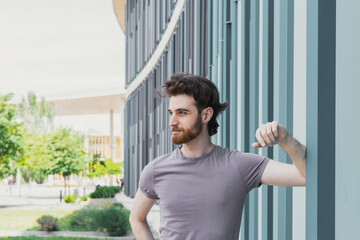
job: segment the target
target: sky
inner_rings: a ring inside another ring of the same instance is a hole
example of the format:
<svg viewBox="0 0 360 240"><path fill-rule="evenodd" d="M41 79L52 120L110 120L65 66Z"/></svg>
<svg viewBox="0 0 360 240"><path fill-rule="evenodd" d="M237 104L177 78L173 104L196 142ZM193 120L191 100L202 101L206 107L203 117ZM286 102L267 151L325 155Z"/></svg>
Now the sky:
<svg viewBox="0 0 360 240"><path fill-rule="evenodd" d="M49 100L53 99L72 98L120 93L124 91L125 73L125 36L118 23L113 9L112 0L0 0L0 94L15 93L13 101L18 101L30 91L34 92L39 97L44 97ZM96 134L109 134L109 115L85 115L79 116L56 117L54 125L63 125L84 132ZM119 115L114 115L115 135L119 133Z"/></svg>
<svg viewBox="0 0 360 240"><path fill-rule="evenodd" d="M15 94L14 100L19 99L29 91L33 91L39 96L51 98L73 97L87 95L109 94L123 91L125 75L125 37L116 19L111 0L0 0L0 79L1 83L0 94L11 92Z"/></svg>

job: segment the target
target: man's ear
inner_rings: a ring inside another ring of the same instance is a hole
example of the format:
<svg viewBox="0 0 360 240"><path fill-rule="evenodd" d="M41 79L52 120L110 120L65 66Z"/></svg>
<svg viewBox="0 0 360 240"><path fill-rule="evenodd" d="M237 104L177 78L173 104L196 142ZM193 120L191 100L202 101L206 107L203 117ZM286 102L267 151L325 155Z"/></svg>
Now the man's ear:
<svg viewBox="0 0 360 240"><path fill-rule="evenodd" d="M204 123L208 123L211 119L213 115L214 112L212 107L208 107L204 109L203 108L202 115L202 122Z"/></svg>

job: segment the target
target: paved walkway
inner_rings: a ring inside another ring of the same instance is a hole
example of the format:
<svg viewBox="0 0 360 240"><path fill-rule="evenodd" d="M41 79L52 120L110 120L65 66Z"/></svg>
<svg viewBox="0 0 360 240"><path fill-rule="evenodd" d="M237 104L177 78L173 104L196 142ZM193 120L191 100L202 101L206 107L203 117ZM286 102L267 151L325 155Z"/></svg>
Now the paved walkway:
<svg viewBox="0 0 360 240"><path fill-rule="evenodd" d="M59 187L53 187L38 185L23 185L20 191L15 186L3 185L0 184L0 209L67 209L71 209L75 210L80 209L85 205L80 203L74 204L67 204L62 201L60 203L60 191L64 192L64 189ZM160 216L159 207L155 204L149 213L148 218L148 222L155 238L158 238L159 234ZM101 238L106 236L102 233L80 232L79 233L73 232L64 232L58 231L50 234L64 234L56 236L72 236L71 234L75 234L74 236L81 236L76 234L84 234L83 237L92 237ZM131 210L133 205L133 199L128 197L121 192L115 196L115 200L123 204L126 209ZM29 231L4 231L0 230L0 236L18 236L30 234L32 233ZM85 191L87 195L92 192L95 188L94 186L87 186L85 189L83 188L78 189L81 197ZM36 231L33 233L42 234L49 234L41 231ZM71 193L78 188L72 187L71 189ZM126 239L128 238L114 238L117 239ZM129 235L129 239L133 239Z"/></svg>
<svg viewBox="0 0 360 240"><path fill-rule="evenodd" d="M24 236L38 236L47 237L51 236L72 237L82 237L91 238L104 239L125 240L133 240L134 238L133 234L128 234L128 236L118 237L108 237L106 233L98 232L85 232L65 231L56 231L48 233L43 231L6 231L1 230L0 233L0 237Z"/></svg>

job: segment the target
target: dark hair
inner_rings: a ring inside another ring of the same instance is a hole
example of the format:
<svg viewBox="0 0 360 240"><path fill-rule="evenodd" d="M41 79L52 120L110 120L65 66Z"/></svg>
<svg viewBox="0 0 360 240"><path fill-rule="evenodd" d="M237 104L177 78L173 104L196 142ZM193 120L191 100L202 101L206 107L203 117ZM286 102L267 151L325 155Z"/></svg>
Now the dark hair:
<svg viewBox="0 0 360 240"><path fill-rule="evenodd" d="M201 76L184 73L178 73L171 76L171 79L167 81L162 85L160 90L155 92L161 96L163 96L161 89L165 90L167 96L174 96L182 94L185 94L193 97L196 103L197 108L199 113L205 108L210 107L213 109L213 115L211 119L208 123L208 129L209 137L217 133L217 129L219 125L217 121L217 116L227 108L229 102L220 103L219 98L219 93L217 88L215 84L206 78Z"/></svg>

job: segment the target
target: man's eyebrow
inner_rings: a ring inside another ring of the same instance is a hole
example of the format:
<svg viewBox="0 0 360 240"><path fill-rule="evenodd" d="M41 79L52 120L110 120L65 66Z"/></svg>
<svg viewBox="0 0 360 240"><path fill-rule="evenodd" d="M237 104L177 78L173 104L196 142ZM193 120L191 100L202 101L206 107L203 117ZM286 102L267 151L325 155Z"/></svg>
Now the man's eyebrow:
<svg viewBox="0 0 360 240"><path fill-rule="evenodd" d="M183 108L178 108L180 109L176 109L174 110L178 112L181 111L186 112L190 112L190 110ZM168 112L172 112L171 109L168 109Z"/></svg>

